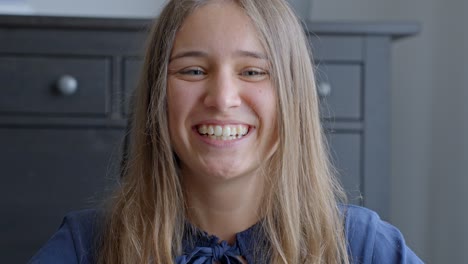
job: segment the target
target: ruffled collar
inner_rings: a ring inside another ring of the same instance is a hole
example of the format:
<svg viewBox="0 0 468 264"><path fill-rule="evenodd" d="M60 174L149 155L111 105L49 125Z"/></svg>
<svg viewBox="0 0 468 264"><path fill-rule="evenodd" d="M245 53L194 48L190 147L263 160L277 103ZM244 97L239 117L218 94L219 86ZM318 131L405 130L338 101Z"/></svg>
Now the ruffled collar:
<svg viewBox="0 0 468 264"><path fill-rule="evenodd" d="M264 237L261 231L261 223L258 223L243 231L236 234L236 241L233 245L229 245L226 241L222 241L217 237L199 229L187 222L186 226L186 230L183 241L183 254L175 259L175 264L211 264L217 262L224 264L242 264L238 257L241 256L249 263L259 263L253 260L257 258L255 250L265 249L266 245ZM260 250L260 253L264 253L264 250Z"/></svg>

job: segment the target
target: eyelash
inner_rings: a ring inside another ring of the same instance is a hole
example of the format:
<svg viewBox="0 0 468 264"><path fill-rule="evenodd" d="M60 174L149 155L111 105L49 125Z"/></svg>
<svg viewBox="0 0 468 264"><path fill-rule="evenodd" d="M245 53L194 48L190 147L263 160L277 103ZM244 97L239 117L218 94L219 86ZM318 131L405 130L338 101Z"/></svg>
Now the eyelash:
<svg viewBox="0 0 468 264"><path fill-rule="evenodd" d="M258 69L247 69L239 73L239 76L250 78L258 78L266 76L264 75L269 75L269 72L264 70ZM183 75L192 76L202 76L207 74L203 69L199 68L187 68L180 71L179 74Z"/></svg>
<svg viewBox="0 0 468 264"><path fill-rule="evenodd" d="M187 75L196 75L194 76L200 75L204 75L206 74L202 69L198 68L188 68L190 69L185 69L180 72L180 74Z"/></svg>
<svg viewBox="0 0 468 264"><path fill-rule="evenodd" d="M249 70L244 71L239 75L244 76L250 77L255 76L263 76L268 74L268 72L261 70L255 70L251 69ZM247 73L249 74L246 74Z"/></svg>

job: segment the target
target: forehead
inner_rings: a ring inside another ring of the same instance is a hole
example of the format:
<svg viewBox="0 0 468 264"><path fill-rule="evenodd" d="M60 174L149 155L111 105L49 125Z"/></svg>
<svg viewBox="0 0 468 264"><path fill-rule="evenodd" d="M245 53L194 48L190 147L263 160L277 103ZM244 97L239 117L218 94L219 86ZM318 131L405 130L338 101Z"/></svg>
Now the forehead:
<svg viewBox="0 0 468 264"><path fill-rule="evenodd" d="M177 32L173 50L188 49L210 50L222 52L228 52L233 49L243 49L264 52L263 48L258 38L258 35L252 22L243 9L233 1L213 1L196 9L186 18L178 32Z"/></svg>

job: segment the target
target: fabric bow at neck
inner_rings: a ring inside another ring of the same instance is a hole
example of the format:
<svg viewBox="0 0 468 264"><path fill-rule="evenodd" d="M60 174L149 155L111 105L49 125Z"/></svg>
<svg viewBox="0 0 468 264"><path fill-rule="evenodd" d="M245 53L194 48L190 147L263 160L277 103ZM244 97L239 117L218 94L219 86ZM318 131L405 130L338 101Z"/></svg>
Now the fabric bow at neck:
<svg viewBox="0 0 468 264"><path fill-rule="evenodd" d="M231 247L225 240L220 243L216 243L210 247L196 247L191 253L187 254L181 256L176 258L176 264L211 264L217 262L224 264L242 264L239 258L240 254L239 248L235 245Z"/></svg>

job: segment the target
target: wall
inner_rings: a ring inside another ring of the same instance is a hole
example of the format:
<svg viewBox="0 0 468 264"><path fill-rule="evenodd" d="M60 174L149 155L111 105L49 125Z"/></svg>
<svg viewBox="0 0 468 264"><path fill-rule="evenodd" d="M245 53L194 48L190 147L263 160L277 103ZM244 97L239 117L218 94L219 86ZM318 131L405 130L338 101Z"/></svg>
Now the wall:
<svg viewBox="0 0 468 264"><path fill-rule="evenodd" d="M7 0L10 4L15 2L20 3L33 13L43 15L76 16L114 17L153 17L158 14L165 0L83 0L76 1L74 0ZM0 3L0 14L2 9Z"/></svg>
<svg viewBox="0 0 468 264"><path fill-rule="evenodd" d="M467 5L465 1L448 0L437 4L437 11L440 18L435 28L439 38L435 45L435 57L438 65L436 74L433 105L433 140L434 144L432 162L431 194L430 203L437 209L430 211L431 226L433 230L429 250L433 255L434 262L441 263L467 263L468 259L466 252L468 245L467 241L468 229L465 227L468 219L468 213L465 208L468 200L466 189L468 185L467 176L468 147L466 137L466 128L468 121L465 103L468 85L466 81L467 65L466 55L468 51L466 20Z"/></svg>

